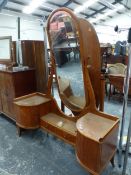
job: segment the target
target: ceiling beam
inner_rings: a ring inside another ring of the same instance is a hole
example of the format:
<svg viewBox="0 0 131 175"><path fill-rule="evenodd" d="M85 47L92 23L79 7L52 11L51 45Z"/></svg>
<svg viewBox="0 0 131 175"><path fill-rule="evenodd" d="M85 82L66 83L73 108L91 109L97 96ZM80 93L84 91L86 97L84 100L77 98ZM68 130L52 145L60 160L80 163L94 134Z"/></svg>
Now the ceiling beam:
<svg viewBox="0 0 131 175"><path fill-rule="evenodd" d="M62 6L58 4L51 1L46 1L46 3L50 3L48 4L56 6L58 7L60 7Z"/></svg>
<svg viewBox="0 0 131 175"><path fill-rule="evenodd" d="M103 14L103 11L109 8L110 7L108 7L102 3L102 4L104 7L98 10L95 9L91 7L88 8L92 11L93 11L93 13L89 15L88 14L84 12L80 12L80 14L86 16L84 17L88 18L92 17L100 13ZM57 3L52 2L51 0L48 0L45 2L51 5L55 6L59 8L63 6L67 7L72 3L74 3L78 5L82 5L82 3L78 2L75 0L69 0L65 3L62 5L61 5ZM7 1L18 4L19 5L25 6L29 4L21 1L15 0L5 0ZM49 7L49 10L47 6L47 8L43 6L44 7L39 7L38 10L40 10L44 12L44 11L47 12L51 13L52 11ZM16 12L23 13L21 12L23 11L12 8L7 8L8 10L12 9L10 10ZM113 0L115 1L111 4L114 5L118 3L121 3L122 0L117 0L119 1ZM40 17L43 15L36 14L32 14L38 17ZM72 10L74 9L69 8ZM119 13L121 12L116 12Z"/></svg>
<svg viewBox="0 0 131 175"><path fill-rule="evenodd" d="M112 3L109 3L108 0L106 4L105 5L103 0L102 2L100 1L97 2L103 6L107 7L107 9L114 9L116 7L113 7L113 6L118 3L118 1L115 1ZM121 14L121 12L117 11L118 14ZM123 0L119 0L119 2L122 1ZM114 3L115 3L116 4L112 4ZM106 1L105 0L105 2L106 2Z"/></svg>
<svg viewBox="0 0 131 175"><path fill-rule="evenodd" d="M51 1L46 1L48 4L56 6L59 8L62 7L62 6L58 4ZM80 14L81 14L87 17L88 19L88 15L85 13L81 12ZM74 0L70 0L73 2L74 4ZM70 8L72 11L74 10ZM78 5L80 5L79 3ZM68 1L67 0L67 2L68 2ZM66 5L67 5L67 4L66 3ZM68 3L68 5L69 5L69 4Z"/></svg>
<svg viewBox="0 0 131 175"><path fill-rule="evenodd" d="M98 13L103 14L103 11L108 8L106 6L102 4L104 7L102 9L98 10L97 10L93 8L89 7L90 10L94 11L93 15L94 17L94 15ZM87 17L85 18L89 18L92 17L92 13L91 15L89 15L83 12L81 12L79 13L83 15ZM79 5L83 5L82 4L76 1L77 0L72 0L75 4Z"/></svg>
<svg viewBox="0 0 131 175"><path fill-rule="evenodd" d="M5 7L3 9L13 12L22 13L22 11L17 9ZM33 16L41 18L44 16L34 13L32 13L32 17ZM46 16L45 15L45 17L46 17Z"/></svg>
<svg viewBox="0 0 131 175"><path fill-rule="evenodd" d="M9 0L3 0L0 4L0 11L5 7L8 1Z"/></svg>
<svg viewBox="0 0 131 175"><path fill-rule="evenodd" d="M15 0L10 0L8 1L22 6L27 6L28 4L29 3L22 2ZM52 11L44 7L38 7L38 10L49 12L53 12Z"/></svg>
<svg viewBox="0 0 131 175"><path fill-rule="evenodd" d="M21 1L13 0L8 0L8 1L16 4L24 6L29 4Z"/></svg>
<svg viewBox="0 0 131 175"><path fill-rule="evenodd" d="M100 13L108 8L106 6L98 10L90 15L88 16L91 17L92 17L98 14L99 13ZM111 4L116 5L118 3L115 1ZM123 0L119 0L121 1ZM119 11L119 13L120 13L120 12Z"/></svg>
<svg viewBox="0 0 131 175"><path fill-rule="evenodd" d="M97 2L108 9L112 9L112 8L99 1ZM117 11L118 14L121 14L121 12ZM113 4L112 3L112 5L113 5Z"/></svg>
<svg viewBox="0 0 131 175"><path fill-rule="evenodd" d="M78 5L82 5L82 3L75 1L77 0L72 0L72 2ZM91 9L89 10L95 11L97 10L91 7L88 8Z"/></svg>
<svg viewBox="0 0 131 175"><path fill-rule="evenodd" d="M22 13L22 11L17 9L6 7L3 8L6 10L8 10L20 13Z"/></svg>
<svg viewBox="0 0 131 175"><path fill-rule="evenodd" d="M27 3L15 0L10 0L8 1L22 6L27 6L29 4ZM45 11L51 13L53 11L44 7L38 7L38 10Z"/></svg>
<svg viewBox="0 0 131 175"><path fill-rule="evenodd" d="M62 6L66 7L70 5L72 2L72 0L68 0L67 2L62 5Z"/></svg>
<svg viewBox="0 0 131 175"><path fill-rule="evenodd" d="M129 7L125 4L121 2L119 4L123 5L127 10L131 10L131 8Z"/></svg>
<svg viewBox="0 0 131 175"><path fill-rule="evenodd" d="M49 9L48 9L45 7L39 7L38 10L39 10L51 13L53 11Z"/></svg>

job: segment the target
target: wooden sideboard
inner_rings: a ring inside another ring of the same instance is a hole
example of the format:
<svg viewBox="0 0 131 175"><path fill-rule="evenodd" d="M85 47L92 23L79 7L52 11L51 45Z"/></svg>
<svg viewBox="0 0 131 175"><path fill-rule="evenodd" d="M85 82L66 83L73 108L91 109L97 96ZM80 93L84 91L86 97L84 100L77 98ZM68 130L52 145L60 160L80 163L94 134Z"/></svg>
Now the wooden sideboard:
<svg viewBox="0 0 131 175"><path fill-rule="evenodd" d="M36 85L35 70L33 69L28 69L24 70L19 70L15 71L11 70L0 70L0 112L3 113L10 118L14 120L15 120L16 116L15 115L15 111L13 102L14 98L31 93L36 91Z"/></svg>
<svg viewBox="0 0 131 175"><path fill-rule="evenodd" d="M23 61L23 66L28 66L34 68L35 68L36 80L37 92L46 93L47 89L47 75L48 67L46 61L45 52L44 43L43 41L23 40L21 42L22 51Z"/></svg>
<svg viewBox="0 0 131 175"><path fill-rule="evenodd" d="M118 63L122 63L126 65L128 64L128 56L116 55L117 56L111 55L107 57L106 60L107 64L113 64Z"/></svg>

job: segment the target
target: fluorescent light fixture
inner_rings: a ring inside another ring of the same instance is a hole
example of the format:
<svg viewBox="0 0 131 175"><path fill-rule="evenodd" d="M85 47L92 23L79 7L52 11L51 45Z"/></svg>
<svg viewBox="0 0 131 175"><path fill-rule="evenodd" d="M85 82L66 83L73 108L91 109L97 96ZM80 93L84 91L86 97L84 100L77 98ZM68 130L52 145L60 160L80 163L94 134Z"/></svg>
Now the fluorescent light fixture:
<svg viewBox="0 0 131 175"><path fill-rule="evenodd" d="M89 0L86 2L85 3L74 10L74 13L78 13L82 11L86 8L87 8L91 6L95 3L99 1L100 0Z"/></svg>
<svg viewBox="0 0 131 175"><path fill-rule="evenodd" d="M110 10L102 15L99 15L98 17L91 20L89 21L92 23L94 23L102 19L106 18L106 17L111 15L120 10L123 10L125 8L123 7L125 6L121 5L112 10Z"/></svg>
<svg viewBox="0 0 131 175"><path fill-rule="evenodd" d="M32 0L30 4L23 9L23 13L30 14L31 13L43 3L43 0Z"/></svg>

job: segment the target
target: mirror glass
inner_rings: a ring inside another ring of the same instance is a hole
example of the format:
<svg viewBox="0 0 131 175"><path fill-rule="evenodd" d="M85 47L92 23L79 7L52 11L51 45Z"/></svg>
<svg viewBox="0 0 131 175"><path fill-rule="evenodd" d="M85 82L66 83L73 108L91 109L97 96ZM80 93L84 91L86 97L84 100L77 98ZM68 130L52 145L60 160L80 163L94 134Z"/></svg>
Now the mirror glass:
<svg viewBox="0 0 131 175"><path fill-rule="evenodd" d="M63 103L73 111L80 111L84 108L85 104L85 95L84 88L83 75L81 62L80 57L79 38L79 34L76 27L74 22L70 14L64 11L59 11L54 14L50 20L49 24L49 28L51 43L51 45L55 59L56 65L57 77L59 88L60 96Z"/></svg>
<svg viewBox="0 0 131 175"><path fill-rule="evenodd" d="M7 62L10 62L11 60L11 36L6 36L4 37L0 37L0 63L4 63L3 64Z"/></svg>

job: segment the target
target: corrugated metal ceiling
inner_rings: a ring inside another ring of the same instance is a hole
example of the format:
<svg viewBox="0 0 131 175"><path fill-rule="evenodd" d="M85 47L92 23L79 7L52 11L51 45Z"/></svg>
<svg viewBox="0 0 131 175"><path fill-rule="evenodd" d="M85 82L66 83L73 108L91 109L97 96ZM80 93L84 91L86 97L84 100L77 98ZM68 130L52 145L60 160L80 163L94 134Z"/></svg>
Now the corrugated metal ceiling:
<svg viewBox="0 0 131 175"><path fill-rule="evenodd" d="M80 0L82 1L76 0L55 0L53 1L49 0L45 0L40 7L39 7L30 15L40 18L45 17L47 18L48 16L53 10L58 8L59 7L66 7L71 9L72 10L73 10L78 7L84 3L88 1L89 0ZM110 9L112 4L113 5L117 6L121 4L122 4L125 6L125 10L127 11L131 9L128 8L130 8L129 0L99 0L99 1L95 3L91 6L89 8L85 8L81 13L80 11L80 16L84 18L88 18L92 19L99 15L108 12ZM3 5L1 12L6 13L8 10L8 14L10 12L17 12L15 13L20 14L24 13L22 12L25 6L26 6L32 1L30 0L8 0L7 5L6 2L4 7ZM125 11L118 11L115 13L125 13ZM0 0L0 3L5 1ZM110 17L114 15L115 14L111 15L110 16Z"/></svg>

